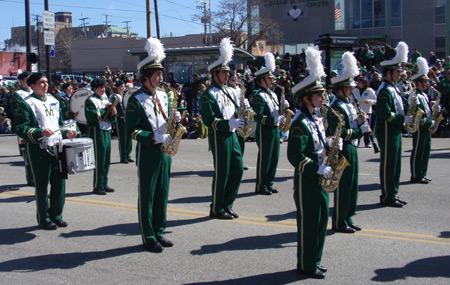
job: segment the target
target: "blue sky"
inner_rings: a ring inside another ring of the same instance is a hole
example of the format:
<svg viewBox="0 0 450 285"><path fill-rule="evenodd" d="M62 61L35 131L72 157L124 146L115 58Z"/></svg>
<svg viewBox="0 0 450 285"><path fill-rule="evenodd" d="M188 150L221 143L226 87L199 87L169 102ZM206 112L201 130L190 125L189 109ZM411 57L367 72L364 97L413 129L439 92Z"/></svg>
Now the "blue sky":
<svg viewBox="0 0 450 285"><path fill-rule="evenodd" d="M81 23L80 18L88 17L87 22L91 25L105 24L107 13L109 24L125 27L124 21L130 21L131 31L138 33L139 37L146 37L146 0L83 0L69 1L65 0L59 1L53 0L49 0L49 10L55 12L71 12L73 19L73 26L80 26ZM191 21L192 15L201 11L195 8L200 5L199 0L158 0L158 8L160 16L160 28L161 36L180 36L187 34L203 33L203 24ZM3 12L0 23L0 49L5 47L4 40L11 38L11 27L20 26L25 26L25 0L0 0L0 7ZM30 6L31 14L37 14L42 15L42 10L44 10L44 0L30 0ZM156 27L154 14L152 13L152 36L156 36ZM212 12L218 6L219 0L211 0L211 6ZM150 0L152 12L154 7L154 0ZM33 25L33 17L31 17Z"/></svg>

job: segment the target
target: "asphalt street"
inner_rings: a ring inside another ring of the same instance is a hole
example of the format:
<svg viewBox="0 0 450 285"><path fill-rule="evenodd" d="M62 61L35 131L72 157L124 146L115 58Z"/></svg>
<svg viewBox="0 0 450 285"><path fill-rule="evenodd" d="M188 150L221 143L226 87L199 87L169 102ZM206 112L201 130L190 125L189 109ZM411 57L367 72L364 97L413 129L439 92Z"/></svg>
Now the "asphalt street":
<svg viewBox="0 0 450 285"><path fill-rule="evenodd" d="M325 280L309 280L296 273L297 234L293 196L293 169L286 157L287 143L282 143L275 187L281 192L270 196L259 196L254 194L257 148L254 142L245 143L244 165L250 168L245 172L234 208L241 218L230 221L213 220L208 218L213 170L212 154L208 151L208 140L182 140L178 154L173 158L168 210L168 221L165 237L175 242L175 246L157 254L143 251L138 222L136 205L137 199L137 176L135 164L119 164L117 138L112 141L112 163L109 175L109 185L117 190L105 196L92 195L92 171L68 176L64 218L70 226L51 231L37 229L34 196L34 188L26 185L23 159L19 155L15 135L0 135L0 262L0 284L292 284L365 284L374 282L404 284L450 284L450 174L449 170L450 139L433 139L428 177L433 180L429 185L411 184L409 162L412 142L410 138L403 138L402 172L399 196L409 202L403 209L382 207L379 203L379 155L375 155L372 149L359 148L360 168L360 189L357 215L353 218L364 230L355 234L336 234L330 230L326 239L322 264L329 268ZM333 207L332 194L329 207Z"/></svg>

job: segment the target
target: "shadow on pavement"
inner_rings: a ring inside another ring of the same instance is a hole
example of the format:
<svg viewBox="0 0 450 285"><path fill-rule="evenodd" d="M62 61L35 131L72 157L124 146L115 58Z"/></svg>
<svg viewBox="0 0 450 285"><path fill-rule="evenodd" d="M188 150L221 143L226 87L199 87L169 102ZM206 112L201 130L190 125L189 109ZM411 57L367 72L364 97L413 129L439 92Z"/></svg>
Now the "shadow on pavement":
<svg viewBox="0 0 450 285"><path fill-rule="evenodd" d="M271 273L267 273L258 275L226 280L208 282L204 282L186 283L186 285L199 284L212 284L210 285L217 284L289 284L298 281L302 280L306 280L307 278L297 273L296 270L289 270L287 271L277 272Z"/></svg>
<svg viewBox="0 0 450 285"><path fill-rule="evenodd" d="M180 226L182 226L194 224L204 222L211 220L211 218L204 216L206 217L203 217L195 218L191 219L173 220L167 221L167 226L166 230L170 230L170 228ZM166 234L166 231L165 232Z"/></svg>
<svg viewBox="0 0 450 285"><path fill-rule="evenodd" d="M374 184L359 185L359 191L367 191L380 190L381 188L379 183L372 183Z"/></svg>
<svg viewBox="0 0 450 285"><path fill-rule="evenodd" d="M90 261L92 261L115 257L144 251L141 245L128 246L130 247L117 248L104 251L84 252L79 252L43 255L14 259L3 262L0 263L0 272L11 272L15 271L28 272L33 272L52 269L72 269L83 265Z"/></svg>
<svg viewBox="0 0 450 285"><path fill-rule="evenodd" d="M0 229L0 245L11 245L20 243L27 242L34 239L37 236L34 234L29 232L37 230L37 226L31 226L33 227L18 228Z"/></svg>
<svg viewBox="0 0 450 285"><path fill-rule="evenodd" d="M405 280L409 277L420 278L435 278L439 277L450 278L450 256L439 256L416 260L408 264L402 268L391 268L379 269L375 270L376 276L371 279L372 281L385 282L390 282L398 280Z"/></svg>
<svg viewBox="0 0 450 285"><path fill-rule="evenodd" d="M196 255L211 254L220 252L225 251L240 251L257 250L273 248L282 248L286 247L282 244L297 242L297 235L297 232L287 233L264 236L255 236L240 238L229 241L222 244L206 245L202 246L201 249L191 251L191 255Z"/></svg>
<svg viewBox="0 0 450 285"><path fill-rule="evenodd" d="M283 220L296 219L296 211L294 211L280 215L266 215L266 217L268 220L269 221L278 221Z"/></svg>
<svg viewBox="0 0 450 285"><path fill-rule="evenodd" d="M130 223L126 224L122 224L112 225L90 230L83 230L75 231L67 233L61 233L60 236L66 238L80 237L89 236L112 236L110 235L119 236L140 235L140 232L138 223Z"/></svg>
<svg viewBox="0 0 450 285"><path fill-rule="evenodd" d="M282 182L286 181L291 180L293 179L293 175L290 176L279 177L275 177L274 179L274 182ZM244 183L256 183L256 178L253 178L249 179L242 179L241 184ZM274 187L275 188L277 188L275 184Z"/></svg>
<svg viewBox="0 0 450 285"><path fill-rule="evenodd" d="M211 202L212 198L211 199L211 195L207 195L209 196L203 196L187 197L170 200L167 203L180 204L187 203L185 204L196 203L206 203ZM257 195L256 194L255 192L248 192L246 193L242 193L237 195L236 199L241 198L253 196Z"/></svg>
<svg viewBox="0 0 450 285"><path fill-rule="evenodd" d="M439 237L442 238L446 238L450 239L450 231L444 231L442 232L441 232Z"/></svg>
<svg viewBox="0 0 450 285"><path fill-rule="evenodd" d="M172 172L171 175L171 179L172 177L174 178L186 176L192 176L209 177L213 177L214 171L212 170L208 170L206 171L190 171Z"/></svg>
<svg viewBox="0 0 450 285"><path fill-rule="evenodd" d="M25 187L32 187L25 184L13 184L9 185L1 185L0 188L0 193L8 191L16 191L20 190Z"/></svg>

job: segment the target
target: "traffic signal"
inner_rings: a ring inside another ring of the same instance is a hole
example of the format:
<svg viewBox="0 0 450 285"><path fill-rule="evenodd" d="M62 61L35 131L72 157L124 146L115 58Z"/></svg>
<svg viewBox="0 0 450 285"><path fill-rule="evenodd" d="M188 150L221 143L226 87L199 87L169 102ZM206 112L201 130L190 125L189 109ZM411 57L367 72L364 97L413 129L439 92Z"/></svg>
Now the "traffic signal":
<svg viewBox="0 0 450 285"><path fill-rule="evenodd" d="M33 63L34 64L38 62L38 55L35 53L27 53L27 62Z"/></svg>

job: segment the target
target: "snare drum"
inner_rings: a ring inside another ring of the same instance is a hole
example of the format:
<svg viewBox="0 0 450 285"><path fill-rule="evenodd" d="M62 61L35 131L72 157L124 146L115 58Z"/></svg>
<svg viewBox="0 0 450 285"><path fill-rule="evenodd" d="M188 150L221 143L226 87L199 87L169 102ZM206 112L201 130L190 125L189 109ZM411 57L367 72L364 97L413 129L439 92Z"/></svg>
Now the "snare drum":
<svg viewBox="0 0 450 285"><path fill-rule="evenodd" d="M93 143L92 139L88 138L76 138L72 139L66 139L62 140L63 150L65 154L66 158L67 166L67 172L70 174L76 174L74 173L89 171L95 169L95 159L94 152Z"/></svg>

